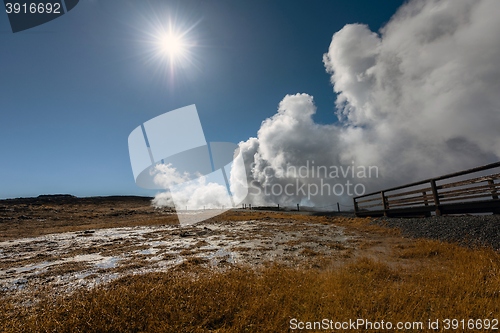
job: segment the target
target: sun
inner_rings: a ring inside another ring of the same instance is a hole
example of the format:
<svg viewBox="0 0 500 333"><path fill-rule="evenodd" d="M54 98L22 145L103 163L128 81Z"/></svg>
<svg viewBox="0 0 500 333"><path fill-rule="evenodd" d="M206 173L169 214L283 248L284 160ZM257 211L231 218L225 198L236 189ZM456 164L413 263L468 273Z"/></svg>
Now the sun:
<svg viewBox="0 0 500 333"><path fill-rule="evenodd" d="M194 77L195 73L200 67L200 52L203 44L200 40L201 35L197 27L201 20L187 19L181 20L174 14L168 15L160 11L149 15L144 15L141 22L137 24L138 39L138 54L148 66L151 66L154 72L154 76L159 76L162 80L166 79L169 84L177 83L188 77Z"/></svg>
<svg viewBox="0 0 500 333"><path fill-rule="evenodd" d="M187 51L188 46L182 36L183 35L173 33L169 32L159 37L159 51L165 55L169 57L172 62L176 60L185 56Z"/></svg>
<svg viewBox="0 0 500 333"><path fill-rule="evenodd" d="M196 45L191 32L192 28L185 29L181 29L177 26L169 23L167 27L159 27L152 33L153 41L153 57L157 59L159 64L163 63L170 73L184 69L193 64L193 52Z"/></svg>

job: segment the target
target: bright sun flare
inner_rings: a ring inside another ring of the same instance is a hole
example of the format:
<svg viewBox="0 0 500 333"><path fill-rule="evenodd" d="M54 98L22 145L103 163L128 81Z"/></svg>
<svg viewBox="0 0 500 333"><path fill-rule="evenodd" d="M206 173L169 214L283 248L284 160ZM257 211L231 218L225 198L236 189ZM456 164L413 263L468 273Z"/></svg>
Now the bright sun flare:
<svg viewBox="0 0 500 333"><path fill-rule="evenodd" d="M172 33L166 33L160 40L160 48L162 52L173 60L184 55L186 51L186 47L185 43L180 35L176 35Z"/></svg>
<svg viewBox="0 0 500 333"><path fill-rule="evenodd" d="M157 65L157 73L163 74L170 79L174 79L174 73L178 74L196 68L197 58L195 52L199 46L195 29L199 21L191 25L187 26L174 21L163 21L159 18L148 20L148 25L144 32L145 36L144 41L144 52L147 62Z"/></svg>

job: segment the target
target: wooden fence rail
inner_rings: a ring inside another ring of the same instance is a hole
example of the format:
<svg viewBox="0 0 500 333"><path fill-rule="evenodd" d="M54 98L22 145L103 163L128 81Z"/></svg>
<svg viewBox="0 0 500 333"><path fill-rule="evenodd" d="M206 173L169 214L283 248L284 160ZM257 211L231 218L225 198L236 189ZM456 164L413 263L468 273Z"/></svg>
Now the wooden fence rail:
<svg viewBox="0 0 500 333"><path fill-rule="evenodd" d="M500 202L499 198L500 192L500 162L494 163L446 175L367 194L353 198L355 212L356 216L411 216L420 215L431 216L433 211L437 216L444 214L475 213L491 212L496 214L500 213ZM489 170L496 173L484 176L474 176L474 174ZM471 178L452 181L450 180L457 177Z"/></svg>

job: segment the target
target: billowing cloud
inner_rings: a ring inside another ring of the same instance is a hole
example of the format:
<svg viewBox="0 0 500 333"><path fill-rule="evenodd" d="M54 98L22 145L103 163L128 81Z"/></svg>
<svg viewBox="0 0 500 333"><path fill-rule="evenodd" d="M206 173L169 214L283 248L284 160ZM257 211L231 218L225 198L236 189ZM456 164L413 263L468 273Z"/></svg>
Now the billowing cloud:
<svg viewBox="0 0 500 333"><path fill-rule="evenodd" d="M157 164L153 170L154 183L170 191L167 191L158 193L153 200L152 204L156 207L174 206L178 209L200 210L209 209L218 209L230 207L232 203L229 198L227 188L215 182L209 180L207 176L199 174L192 175L188 173L182 173L177 170L170 164Z"/></svg>
<svg viewBox="0 0 500 333"><path fill-rule="evenodd" d="M343 184L347 181L364 184L369 191L500 160L500 37L500 20L496 17L500 10L500 2L496 0L414 0L402 6L389 22L377 33L371 31L365 24L350 24L334 34L328 51L323 58L326 70L330 74L334 92L337 96L336 105L339 122L333 125L317 125L312 119L315 109L312 97L306 94L288 95L280 103L277 114L264 121L256 137L239 144L247 167L246 173L252 188L246 201L257 204L309 202L319 206L347 199L345 192L338 199L326 194L313 196L296 191L303 184ZM353 168L378 166L379 178L363 178L349 173L344 177L310 177L317 166ZM291 183L289 194L274 195L270 190L274 185L276 191ZM308 166L309 178L292 173L302 166ZM234 176L246 171L233 169Z"/></svg>

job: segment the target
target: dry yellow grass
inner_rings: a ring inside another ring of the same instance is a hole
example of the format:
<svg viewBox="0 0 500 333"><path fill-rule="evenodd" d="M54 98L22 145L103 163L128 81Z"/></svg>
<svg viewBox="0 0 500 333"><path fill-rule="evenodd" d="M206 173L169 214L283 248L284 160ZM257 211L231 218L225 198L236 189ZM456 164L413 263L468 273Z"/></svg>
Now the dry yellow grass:
<svg viewBox="0 0 500 333"><path fill-rule="evenodd" d="M428 319L463 318L498 318L500 314L500 255L485 249L473 250L434 241L420 240L407 247L400 246L393 250L403 260L423 260L419 267L409 268L395 267L364 257L335 270L294 268L273 266L256 270L245 267L235 267L221 272L203 268L194 260L167 274L155 273L123 278L107 286L103 286L90 291L82 290L71 295L54 298L47 295L39 304L28 307L17 307L12 299L0 303L0 326L6 332L270 332L288 331L292 317L302 321L318 321L326 318L338 321L361 318L377 321L419 321L427 323Z"/></svg>
<svg viewBox="0 0 500 333"><path fill-rule="evenodd" d="M420 321L426 325L429 319L487 319L500 318L500 254L488 249L468 249L457 245L430 240L408 240L400 238L399 231L369 224L369 219L332 218L257 212L241 213L228 213L221 218L232 221L251 219L249 215L258 220L267 217L333 223L345 227L346 232L370 235L370 239L360 238L358 245L361 255L355 255L339 264L339 259L325 256L309 249L302 251L301 255L307 257L308 263L295 268L273 265L264 265L260 268L226 265L217 269L204 268L206 260L194 257L167 273L152 273L127 277L91 290L78 290L72 295L54 296L50 289L39 295L40 303L19 305L19 300L0 297L0 332L274 332L290 331L290 320L294 318L300 321L319 321L326 318L336 321L363 318L372 321L411 322Z"/></svg>

